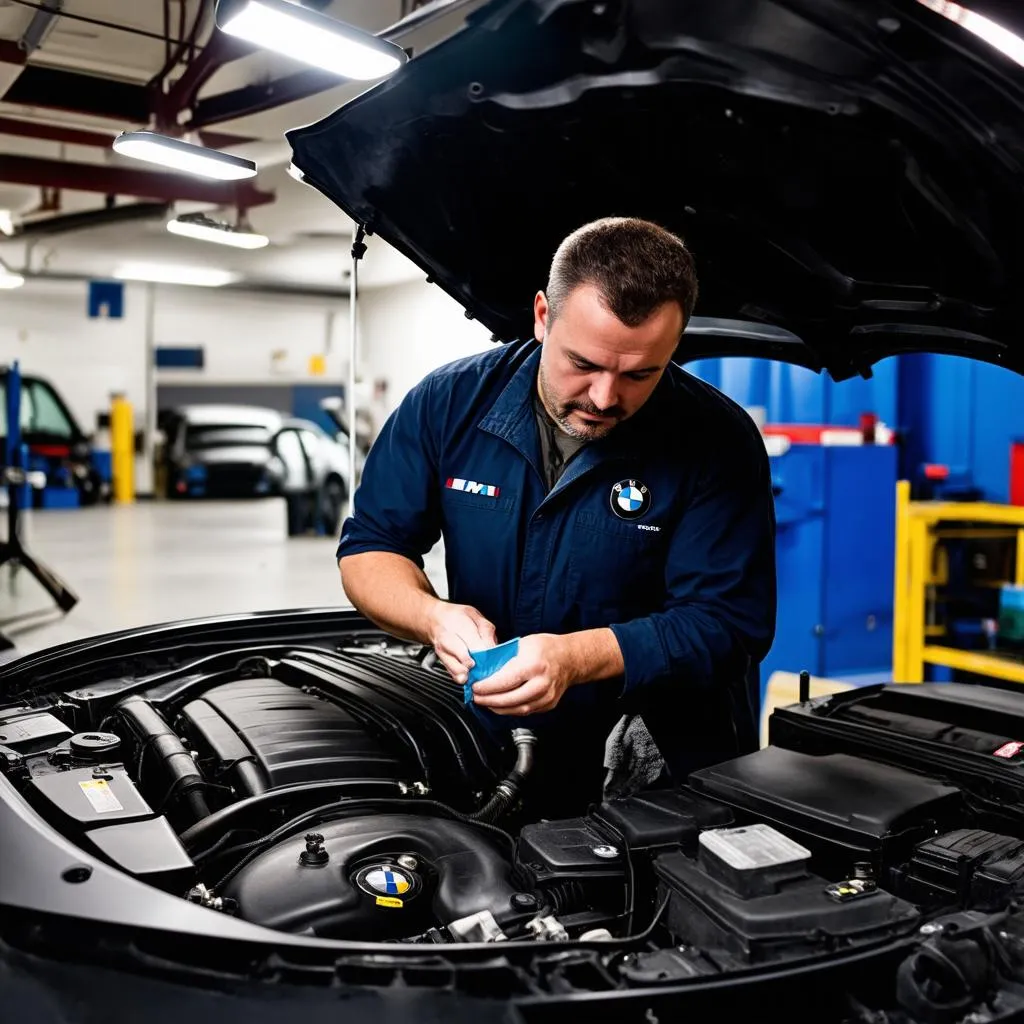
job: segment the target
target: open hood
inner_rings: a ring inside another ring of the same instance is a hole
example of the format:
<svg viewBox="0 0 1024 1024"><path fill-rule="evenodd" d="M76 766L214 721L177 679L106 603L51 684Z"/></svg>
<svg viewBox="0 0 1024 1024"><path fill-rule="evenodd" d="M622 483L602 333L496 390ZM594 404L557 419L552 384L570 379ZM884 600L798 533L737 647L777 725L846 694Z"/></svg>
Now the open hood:
<svg viewBox="0 0 1024 1024"><path fill-rule="evenodd" d="M697 258L702 295L680 355L753 354L797 362L844 379L891 355L914 351L950 352L1024 370L1024 320L1016 292L1024 261L1024 70L1001 50L932 8L955 14L958 5L926 0L497 0L476 12L465 29L320 122L288 133L298 170L346 213L404 253L502 340L532 334L531 304L559 239L582 222L604 215L639 215L682 233ZM1024 37L1024 9L975 0L973 9Z"/></svg>

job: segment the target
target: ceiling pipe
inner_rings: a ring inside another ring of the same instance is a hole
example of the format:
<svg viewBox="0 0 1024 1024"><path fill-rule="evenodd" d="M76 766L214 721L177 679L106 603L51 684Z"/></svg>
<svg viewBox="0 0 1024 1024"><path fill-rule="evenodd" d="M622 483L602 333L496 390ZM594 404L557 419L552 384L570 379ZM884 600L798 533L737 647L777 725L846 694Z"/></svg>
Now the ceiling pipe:
<svg viewBox="0 0 1024 1024"><path fill-rule="evenodd" d="M64 162L56 160L0 154L0 181L34 186L94 192L110 195L132 196L169 202L184 200L220 206L235 206L244 210L275 201L275 193L259 190L250 181L236 182L206 181L172 173L156 172L94 164Z"/></svg>
<svg viewBox="0 0 1024 1024"><path fill-rule="evenodd" d="M139 202L113 207L54 216L39 220L22 221L11 240L56 236L86 230L151 220L164 220L171 211L170 203Z"/></svg>
<svg viewBox="0 0 1024 1024"><path fill-rule="evenodd" d="M194 48L211 9L210 0L200 0L191 29L187 36L184 35L184 23L186 11L186 0L180 0L180 20L181 28L179 32L180 40L176 49L169 54L164 64L154 77L148 83L151 88L160 89L167 76L185 59L186 51L190 52L194 58ZM165 12L169 9L165 5Z"/></svg>
<svg viewBox="0 0 1024 1024"><path fill-rule="evenodd" d="M64 6L64 0L43 0L43 6L35 12L31 21L18 43L19 47L29 56L42 45L46 38L53 29L57 19Z"/></svg>
<svg viewBox="0 0 1024 1024"><path fill-rule="evenodd" d="M165 94L157 94L154 99L154 111L159 129L164 130L177 124L178 114L184 110L191 110L195 105L199 91L214 74L227 64L251 53L252 47L239 40L227 36L216 29L214 34L202 52L189 64L184 72Z"/></svg>

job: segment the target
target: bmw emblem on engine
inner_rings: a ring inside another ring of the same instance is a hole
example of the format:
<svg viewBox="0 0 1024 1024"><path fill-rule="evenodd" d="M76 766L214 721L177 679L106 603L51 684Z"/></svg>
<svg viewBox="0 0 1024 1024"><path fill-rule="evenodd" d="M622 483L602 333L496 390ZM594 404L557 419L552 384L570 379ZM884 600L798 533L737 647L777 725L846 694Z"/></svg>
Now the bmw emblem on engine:
<svg viewBox="0 0 1024 1024"><path fill-rule="evenodd" d="M412 897L418 888L418 879L412 873L391 864L377 864L362 869L358 874L356 880L357 885L370 895L390 897Z"/></svg>
<svg viewBox="0 0 1024 1024"><path fill-rule="evenodd" d="M640 481L633 479L628 479L616 483L611 490L610 501L611 509L616 516L624 520L634 520L640 518L649 510L651 503L651 497L649 489Z"/></svg>

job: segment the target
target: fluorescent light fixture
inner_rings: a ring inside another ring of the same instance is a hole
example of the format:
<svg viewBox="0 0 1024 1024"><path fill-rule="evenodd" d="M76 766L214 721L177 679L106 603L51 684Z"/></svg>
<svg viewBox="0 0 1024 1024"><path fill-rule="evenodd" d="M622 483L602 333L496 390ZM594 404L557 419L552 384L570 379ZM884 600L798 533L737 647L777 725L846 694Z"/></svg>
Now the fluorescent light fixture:
<svg viewBox="0 0 1024 1024"><path fill-rule="evenodd" d="M949 0L918 0L922 5L971 32L1011 59L1019 65L1024 66L1024 39L985 16L977 13Z"/></svg>
<svg viewBox="0 0 1024 1024"><path fill-rule="evenodd" d="M116 279L206 287L219 287L229 284L238 276L231 271L205 267L131 262L120 265L115 270L113 275Z"/></svg>
<svg viewBox="0 0 1024 1024"><path fill-rule="evenodd" d="M245 249L257 249L269 245L269 238L265 235L241 228L200 215L186 215L167 222L167 229L170 233L199 240Z"/></svg>
<svg viewBox="0 0 1024 1024"><path fill-rule="evenodd" d="M297 60L349 79L366 80L381 78L394 73L408 58L402 48L373 34L285 0L219 0L216 17L220 29L266 49L282 53Z"/></svg>
<svg viewBox="0 0 1024 1024"><path fill-rule="evenodd" d="M203 177L219 180L237 180L254 177L257 172L256 163L250 160L149 131L124 132L116 138L112 144L115 151L125 156Z"/></svg>

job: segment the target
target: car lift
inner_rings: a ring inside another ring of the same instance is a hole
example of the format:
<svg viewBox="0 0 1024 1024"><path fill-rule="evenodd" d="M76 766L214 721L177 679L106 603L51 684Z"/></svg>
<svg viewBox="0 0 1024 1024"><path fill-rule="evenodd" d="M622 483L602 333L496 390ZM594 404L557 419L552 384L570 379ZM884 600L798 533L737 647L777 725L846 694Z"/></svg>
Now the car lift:
<svg viewBox="0 0 1024 1024"><path fill-rule="evenodd" d="M57 575L30 555L22 545L19 528L20 503L25 485L36 486L45 485L45 474L29 471L27 467L27 446L22 446L20 413L21 399L21 377L18 362L14 361L8 372L6 382L7 437L3 468L0 481L6 487L8 498L8 532L6 541L0 543L0 566L10 563L24 567L40 584L64 613L69 612L80 600ZM0 646L12 646L4 636ZM9 626L12 620L8 620L0 625Z"/></svg>

